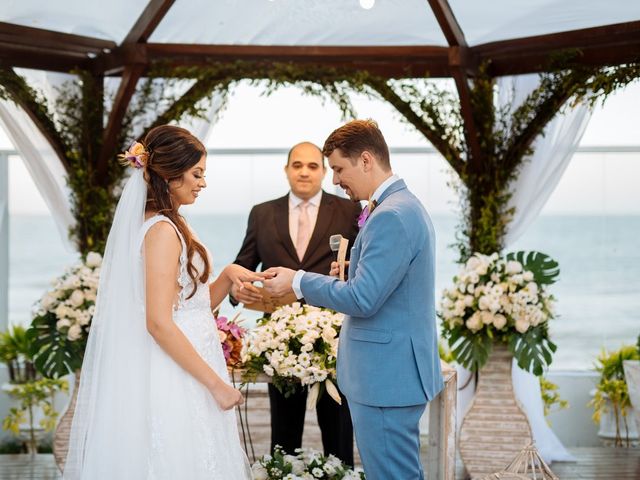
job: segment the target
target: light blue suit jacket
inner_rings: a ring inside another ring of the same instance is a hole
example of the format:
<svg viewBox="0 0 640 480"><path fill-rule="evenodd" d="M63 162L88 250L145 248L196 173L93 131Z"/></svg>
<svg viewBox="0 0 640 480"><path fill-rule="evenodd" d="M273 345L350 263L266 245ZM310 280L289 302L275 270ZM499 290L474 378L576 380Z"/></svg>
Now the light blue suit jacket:
<svg viewBox="0 0 640 480"><path fill-rule="evenodd" d="M348 400L376 407L399 407L423 404L434 398L443 386L438 353L435 317L435 237L431 220L419 200L408 190L404 181L398 180L388 187L378 199L378 204L359 233L351 252L348 281L342 282L333 277L306 272L301 279L300 288L307 303L334 309L347 315L341 331L338 356L338 383Z"/></svg>

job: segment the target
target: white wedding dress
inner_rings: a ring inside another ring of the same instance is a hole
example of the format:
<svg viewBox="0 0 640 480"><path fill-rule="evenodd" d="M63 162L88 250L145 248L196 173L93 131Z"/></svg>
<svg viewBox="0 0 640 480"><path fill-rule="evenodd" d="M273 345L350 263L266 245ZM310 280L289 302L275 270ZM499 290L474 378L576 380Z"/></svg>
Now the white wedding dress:
<svg viewBox="0 0 640 480"><path fill-rule="evenodd" d="M143 242L148 229L160 221L172 222L165 216L156 216L144 221L147 187L142 168L132 173L122 192L107 241L101 270L95 309L84 355L76 406L70 434L69 449L63 473L64 480L245 480L252 477L247 458L240 445L235 410L222 411L208 390L163 351L146 329ZM176 229L182 245L177 281L181 289L173 311L173 319L199 354L224 381L229 381L215 321L211 312L208 284L197 282L195 294L190 298L194 285L187 272L187 254L184 240ZM202 269L202 259L196 255L193 260L195 267Z"/></svg>
<svg viewBox="0 0 640 480"><path fill-rule="evenodd" d="M149 422L150 448L148 462L148 479L231 480L244 480L251 477L250 468L245 454L241 447L237 427L235 410L225 411L221 410L208 390L181 367L154 342L150 350L149 407ZM216 324L211 311L209 286L198 281L196 292L191 298L187 298L193 292L193 282L187 272L187 253L184 241L176 228L182 244L178 282L181 288L177 303L174 307L173 319L200 355L220 377L229 383L229 378ZM142 237L156 222L165 221L174 225L168 218L158 215L147 220L142 226ZM195 254L194 263L198 269L202 268L202 260Z"/></svg>

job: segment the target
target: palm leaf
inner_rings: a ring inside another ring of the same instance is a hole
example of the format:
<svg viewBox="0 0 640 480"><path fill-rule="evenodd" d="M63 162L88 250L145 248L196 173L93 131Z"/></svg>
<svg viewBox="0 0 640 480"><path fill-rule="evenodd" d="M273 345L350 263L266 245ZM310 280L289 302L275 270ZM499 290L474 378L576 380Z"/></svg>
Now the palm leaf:
<svg viewBox="0 0 640 480"><path fill-rule="evenodd" d="M553 284L556 280L560 272L559 265L560 264L544 253L533 251L529 252L521 251L508 253L505 258L510 261L514 260L520 262L524 269L532 272L536 283L540 285L547 284Z"/></svg>

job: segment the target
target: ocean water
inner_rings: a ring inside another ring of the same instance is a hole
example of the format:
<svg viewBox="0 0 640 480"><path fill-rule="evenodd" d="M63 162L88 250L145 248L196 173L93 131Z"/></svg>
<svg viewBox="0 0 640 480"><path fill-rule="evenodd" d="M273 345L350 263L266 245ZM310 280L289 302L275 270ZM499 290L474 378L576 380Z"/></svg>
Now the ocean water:
<svg viewBox="0 0 640 480"><path fill-rule="evenodd" d="M552 337L558 346L552 369L590 369L601 348L617 348L624 343L635 343L640 331L640 216L541 216L511 250L532 249L547 253L560 262L560 279L552 288L557 304L558 317L551 324ZM27 324L30 320L32 306L49 286L50 281L77 259L77 255L65 249L51 218L44 216L13 215L10 220L10 263L9 324ZM245 234L246 215L194 215L189 218L191 225L212 253L216 272L234 259ZM449 246L454 240L455 217L435 215L433 219L437 237L437 290L447 287L459 267L455 264L456 252ZM256 315L252 312L243 312L249 326ZM225 303L222 307L223 313L232 314L232 307Z"/></svg>

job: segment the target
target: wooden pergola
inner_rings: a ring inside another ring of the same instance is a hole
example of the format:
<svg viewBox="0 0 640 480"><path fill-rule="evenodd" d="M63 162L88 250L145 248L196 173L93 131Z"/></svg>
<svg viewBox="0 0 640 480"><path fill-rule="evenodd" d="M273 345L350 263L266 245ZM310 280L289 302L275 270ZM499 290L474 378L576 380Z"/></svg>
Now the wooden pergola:
<svg viewBox="0 0 640 480"><path fill-rule="evenodd" d="M148 41L176 0L151 0L121 43L90 37L0 22L0 69L17 67L62 72L80 69L90 72L101 86L104 76L115 76L123 78L104 133L102 155L99 163L105 163L116 146L116 136L138 81L156 63L179 66L200 66L242 60L264 63L279 62L338 67L355 70L365 70L385 78L450 77L454 79L459 95L465 127L465 137L472 152L479 150L478 139L471 112L469 80L476 74L480 65L488 64L491 77L541 72L548 68L550 58L568 51L580 52L571 62L586 65L617 65L640 59L640 20L596 27L494 42L470 46L447 0L428 0L424 6L431 9L449 46L328 46L232 45L153 43ZM33 105L21 104L63 160L59 145L47 134L48 130L35 113Z"/></svg>

